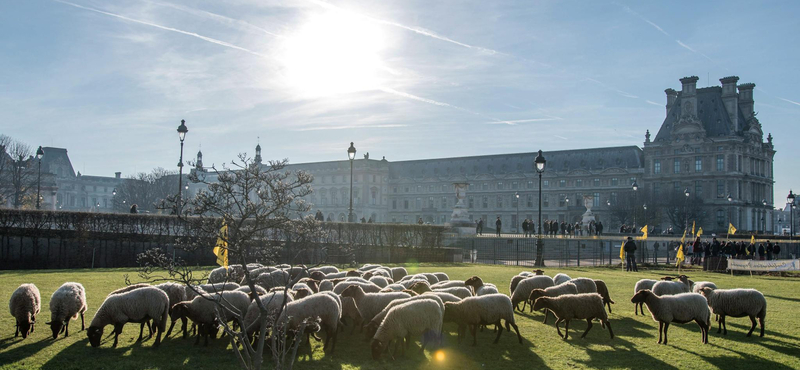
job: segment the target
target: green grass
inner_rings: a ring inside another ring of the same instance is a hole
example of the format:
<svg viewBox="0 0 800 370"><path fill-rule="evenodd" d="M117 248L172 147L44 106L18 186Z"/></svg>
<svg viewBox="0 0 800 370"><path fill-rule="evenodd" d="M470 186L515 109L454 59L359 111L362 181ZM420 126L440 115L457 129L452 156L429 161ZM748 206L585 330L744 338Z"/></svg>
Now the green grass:
<svg viewBox="0 0 800 370"><path fill-rule="evenodd" d="M479 332L477 348L467 342L457 345L454 324L445 324L444 360L436 360L428 350L424 356L413 350L395 362L385 359L375 361L371 359L368 345L357 331L351 335L349 329L340 333L335 356L323 355L320 343L312 342L314 350L303 349L296 369L494 369L571 369L575 368L608 369L643 368L650 369L800 369L800 325L796 320L800 286L800 280L794 278L735 276L689 271L690 277L696 281L711 280L722 288L745 287L759 289L768 299L765 337L744 337L750 324L747 318L728 318L728 336L717 334L714 319L708 345L701 345L697 324L673 325L670 330L670 345L656 345L658 325L648 316L634 316L630 299L634 283L641 278L656 278L670 272L653 270L633 274L605 268L546 268L548 276L562 271L573 277L588 277L605 280L616 303L610 318L616 337L610 341L607 331L596 324L585 340L578 338L586 326L585 322L572 322L569 341L560 340L552 323L541 324L542 314L517 314L517 323L524 339L523 345L518 345L515 335L504 333L498 345L493 345L494 334L490 331ZM37 330L28 340L13 339L14 319L8 314L0 316L0 369L169 369L187 366L198 369L238 369L238 363L226 340L215 339L207 348L193 345L194 339L169 338L157 350L151 347L153 340L137 344L138 324L127 324L117 349L111 349L109 340L99 348L91 348L79 322L71 323L70 337L52 340L49 327L43 324L49 320L48 297L65 281L80 281L86 288L90 306L86 316L87 326L107 293L124 285L124 274L136 275L131 269L106 269L99 270L15 271L0 272L0 297L7 299L21 283L35 283L42 293L43 303ZM475 274L494 284L507 294L509 279L524 268L486 265L450 265L408 266L410 271L429 272L440 271L448 273L452 279L464 279Z"/></svg>

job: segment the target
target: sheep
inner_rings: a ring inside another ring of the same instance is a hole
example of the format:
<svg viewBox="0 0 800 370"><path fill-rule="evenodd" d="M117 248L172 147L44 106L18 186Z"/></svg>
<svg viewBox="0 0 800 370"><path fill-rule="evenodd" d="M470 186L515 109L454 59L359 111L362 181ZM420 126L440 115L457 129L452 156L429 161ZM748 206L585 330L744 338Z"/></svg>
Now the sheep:
<svg viewBox="0 0 800 370"><path fill-rule="evenodd" d="M443 319L443 313L438 303L427 299L421 299L408 302L393 308L389 311L373 337L371 344L373 359L379 359L382 352L386 350L391 340L399 338L405 338L409 339L416 335L424 334L421 348L423 352L431 335L439 341ZM404 355L409 342L407 341L405 346L402 346Z"/></svg>
<svg viewBox="0 0 800 370"><path fill-rule="evenodd" d="M51 325L54 340L63 329L67 338L69 331L68 329L70 320L75 320L79 315L81 319L81 331L85 330L85 320L84 315L86 310L88 309L86 296L84 287L80 283L68 282L62 285L52 294L49 304L51 315L51 321L45 324Z"/></svg>
<svg viewBox="0 0 800 370"><path fill-rule="evenodd" d="M402 292L380 293L365 293L361 286L356 285L346 288L340 295L343 297L352 297L354 300L362 319L366 322L371 321L373 317L386 307L393 300L412 297L410 294Z"/></svg>
<svg viewBox="0 0 800 370"><path fill-rule="evenodd" d="M502 331L501 320L505 321L506 330L510 331L509 326L513 327L517 334L519 342L522 345L522 339L515 321L512 303L510 298L503 294L489 294L480 296L466 298L459 302L449 302L445 303L444 321L456 322L459 326L458 330L459 344L464 334L466 327L469 326L473 337L473 346L477 345L477 326L493 324L499 329L496 337L494 343L498 343Z"/></svg>
<svg viewBox="0 0 800 370"><path fill-rule="evenodd" d="M338 268L334 266L329 265L327 266L321 266L313 268L308 269L309 273L311 273L315 271L319 271L325 274L331 273L335 273L340 272Z"/></svg>
<svg viewBox="0 0 800 370"><path fill-rule="evenodd" d="M33 333L35 329L35 325L36 315L40 312L41 306L41 297L38 288L33 284L21 284L12 294L9 303L10 314L15 318L16 322L15 327L15 338L21 333L23 339L26 339L29 333Z"/></svg>
<svg viewBox="0 0 800 370"><path fill-rule="evenodd" d="M578 291L576 285L570 281L554 286L543 289L539 288L532 290L528 298L531 305L530 312L534 311L533 304L538 298L543 297L555 297L563 295L572 294L578 294ZM548 318L549 310L545 310L545 317L542 323L546 323Z"/></svg>
<svg viewBox="0 0 800 370"><path fill-rule="evenodd" d="M597 287L595 281L591 279L587 278L580 277L574 279L568 280L573 283L574 283L578 290L578 294L587 293L597 293Z"/></svg>
<svg viewBox="0 0 800 370"><path fill-rule="evenodd" d="M320 281L313 279L309 277L299 279L298 283L304 283L310 288L312 292L317 293L319 292L319 287Z"/></svg>
<svg viewBox="0 0 800 370"><path fill-rule="evenodd" d="M684 293L689 293L690 289L687 285L679 281L659 281L653 285L652 292L653 293L658 296L668 295L672 295Z"/></svg>
<svg viewBox="0 0 800 370"><path fill-rule="evenodd" d="M124 324L128 322L141 323L152 319L154 324L157 335L153 347L159 347L161 340L161 336L165 329L170 307L168 294L156 287L144 287L127 292L108 296L98 309L87 331L90 344L94 347L99 347L104 328L108 325L113 325L115 335L112 347L116 348L119 335L122 331Z"/></svg>
<svg viewBox="0 0 800 370"><path fill-rule="evenodd" d="M533 276L532 274L528 275L524 275L520 274L513 277L512 278L509 285L509 291L512 295L514 291L518 285L520 281Z"/></svg>
<svg viewBox="0 0 800 370"><path fill-rule="evenodd" d="M678 277L679 281L687 285L688 289L691 290L692 290L693 286L695 283L685 275L679 275Z"/></svg>
<svg viewBox="0 0 800 370"><path fill-rule="evenodd" d="M123 293L140 288L145 287L151 286L150 284L146 283L138 283L136 284L132 284L115 290L109 293L108 296Z"/></svg>
<svg viewBox="0 0 800 370"><path fill-rule="evenodd" d="M185 286L174 282L167 282L161 284L155 285L155 287L165 292L169 299L171 322L170 326L165 335L165 338L170 336L170 334L176 322L176 318L172 318L171 313L171 309L173 305L186 300L187 296ZM180 329L184 334L184 339L187 334L187 321L184 317L182 320L182 328Z"/></svg>
<svg viewBox="0 0 800 370"><path fill-rule="evenodd" d="M499 292L494 284L484 283L481 278L477 276L474 276L465 281L465 284L472 287L474 291L476 296L491 294L495 294L499 293Z"/></svg>
<svg viewBox="0 0 800 370"><path fill-rule="evenodd" d="M381 267L382 267L382 265L374 264L365 264L361 266L363 267L358 268L358 271L364 272Z"/></svg>
<svg viewBox="0 0 800 370"><path fill-rule="evenodd" d="M418 294L423 294L421 293L432 291L431 287L423 282L418 282L413 285L409 288L412 292L413 291Z"/></svg>
<svg viewBox="0 0 800 370"><path fill-rule="evenodd" d="M260 286L266 289L270 289L274 287L283 286L288 285L291 280L290 274L283 270L275 270L268 273L263 273L259 275L255 278L255 284Z"/></svg>
<svg viewBox="0 0 800 370"><path fill-rule="evenodd" d="M699 293L703 289L701 288L709 287L713 289L717 289L718 288L715 283L708 281L698 281L700 282L695 282L692 287L692 292L695 293Z"/></svg>
<svg viewBox="0 0 800 370"><path fill-rule="evenodd" d="M345 273L345 277L360 277L364 274L362 272L355 270L350 270Z"/></svg>
<svg viewBox="0 0 800 370"><path fill-rule="evenodd" d="M344 290L351 286L355 285L360 287L364 292L371 293L375 293L380 292L381 288L373 283L349 282L348 280L347 282L343 282L335 285L333 289L334 293L341 295Z"/></svg>
<svg viewBox="0 0 800 370"><path fill-rule="evenodd" d="M610 294L607 286L603 280L594 280L597 289L597 293L600 294L603 299L604 304L608 306L608 312L610 313L612 312L611 308L611 304L615 304L615 302L610 298Z"/></svg>
<svg viewBox="0 0 800 370"><path fill-rule="evenodd" d="M444 313L444 302L438 295L426 293L421 295L413 296L409 298L398 299L391 302L368 323L367 323L365 332L366 334L365 339L368 340L372 338L390 310L395 307L411 301L420 300L430 300L435 302L440 306L440 310Z"/></svg>
<svg viewBox="0 0 800 370"><path fill-rule="evenodd" d="M350 282L350 281L355 282L365 283L366 284L371 282L367 279L363 278L363 277L352 276L350 277L346 277L341 279L341 281L345 281ZM338 280L340 279L336 279L333 283L338 284Z"/></svg>
<svg viewBox="0 0 800 370"><path fill-rule="evenodd" d="M561 273L557 273L553 278L554 284L557 285L567 281L572 280L568 275Z"/></svg>
<svg viewBox="0 0 800 370"><path fill-rule="evenodd" d="M304 288L300 288L296 290L293 290L294 297L297 299L301 299L313 294L313 293L310 289ZM331 293L333 292L328 292Z"/></svg>
<svg viewBox="0 0 800 370"><path fill-rule="evenodd" d="M719 325L717 333L724 328L723 334L727 335L726 316L737 317L741 317L748 316L751 321L751 328L746 336L750 337L756 326L756 319L757 317L760 325L760 337L764 337L764 324L767 308L767 303L763 294L757 290L753 289L714 289L710 287L705 287L700 289L700 293L707 301L709 306L713 312L719 316Z"/></svg>
<svg viewBox="0 0 800 370"><path fill-rule="evenodd" d="M634 295L641 290L646 290L644 289L652 290L653 286L659 280L647 279L641 279L635 284L634 291ZM643 303L636 303L635 306L635 315L639 315L640 310L643 316L644 313L643 308Z"/></svg>
<svg viewBox="0 0 800 370"><path fill-rule="evenodd" d="M211 284L216 283L231 282L240 283L244 278L245 271L241 264L236 264L226 267L219 267L213 270L209 274L207 283Z"/></svg>
<svg viewBox="0 0 800 370"><path fill-rule="evenodd" d="M392 274L392 278L396 281L408 275L408 271L403 267L393 267L395 268L390 268L390 270Z"/></svg>
<svg viewBox="0 0 800 370"><path fill-rule="evenodd" d="M374 276L369 279L369 282L371 282L381 287L382 288L384 288L389 285L392 281L392 280L382 276Z"/></svg>
<svg viewBox="0 0 800 370"><path fill-rule="evenodd" d="M596 293L583 293L581 294L568 294L555 297L540 297L533 303L534 309L538 310L543 308L553 312L558 319L555 324L558 333L560 337L562 336L560 331L559 324L565 320L565 332L563 336L564 341L568 338L568 333L570 320L575 319L585 319L587 322L587 328L580 338L585 338L592 326L592 319L596 318L600 320L603 327L608 327L611 339L615 338L604 308L604 304L601 296Z"/></svg>
<svg viewBox="0 0 800 370"><path fill-rule="evenodd" d="M395 291L401 291L405 289L406 289L406 287L398 283L394 283L388 285L380 291L382 292Z"/></svg>
<svg viewBox="0 0 800 370"><path fill-rule="evenodd" d="M341 272L331 273L326 274L321 278L330 280L335 279L342 278L346 277L348 272L346 271L339 271ZM313 278L318 279L319 279L318 274L314 274Z"/></svg>
<svg viewBox="0 0 800 370"><path fill-rule="evenodd" d="M291 330L295 330L306 320L316 320L319 318L319 325L321 329L325 330L326 336L323 346L323 350L328 349L329 345L331 354L335 350L337 338L338 324L342 316L342 307L333 297L328 294L315 294L299 300L293 301L286 305L286 309L282 311L277 321L278 325ZM273 336L277 331L273 331Z"/></svg>
<svg viewBox="0 0 800 370"><path fill-rule="evenodd" d="M467 298L472 296L472 291L465 287L452 287L450 288L441 288L433 289L433 293L445 293L453 295L461 299Z"/></svg>
<svg viewBox="0 0 800 370"><path fill-rule="evenodd" d="M216 325L219 315L223 322L229 322L233 320L237 317L245 317L251 303L248 294L238 291L223 291L213 294L204 293L195 297L190 301L179 302L172 307L173 319L188 317L190 319L199 326L199 332L195 344L199 343L200 336L204 337L205 341L204 345L208 345L208 336L215 332Z"/></svg>
<svg viewBox="0 0 800 370"><path fill-rule="evenodd" d="M442 281L438 283L430 285L431 289L441 289L455 287L466 287L465 281L461 280L449 280L445 281Z"/></svg>
<svg viewBox="0 0 800 370"><path fill-rule="evenodd" d="M374 276L381 276L387 278L392 278L392 273L390 269L382 267L377 268L364 273L362 276L366 279L368 279Z"/></svg>
<svg viewBox="0 0 800 370"><path fill-rule="evenodd" d="M281 309L285 303L293 302L294 298L293 295L284 291L277 291L267 293L258 298L263 306L264 306L269 315L273 315L267 321L267 326L271 326L275 313ZM253 300L248 307L243 319L243 327L248 336L253 334L257 330L261 328L258 326L261 315L261 312L257 302Z"/></svg>
<svg viewBox="0 0 800 370"><path fill-rule="evenodd" d="M218 293L218 292L234 290L240 288L240 284L232 282L228 282L224 283L204 284L198 286L203 290L208 293Z"/></svg>
<svg viewBox="0 0 800 370"><path fill-rule="evenodd" d="M399 284L403 285L405 288L409 288L415 284L419 282L422 282L426 284L430 285L429 281L427 279L421 278L408 278L410 279L400 281Z"/></svg>
<svg viewBox="0 0 800 370"><path fill-rule="evenodd" d="M518 304L523 301L523 305L520 311L524 312L530 294L533 289L544 289L555 285L553 279L548 276L533 276L520 281L511 297L511 300L516 310L519 309Z"/></svg>
<svg viewBox="0 0 800 370"><path fill-rule="evenodd" d="M244 285L234 290L236 291L240 291L250 295L251 291L250 287L248 285ZM259 296L266 294L268 292L263 288L261 287L256 285L255 288L256 295ZM253 299L252 295L251 297L251 301Z"/></svg>
<svg viewBox="0 0 800 370"><path fill-rule="evenodd" d="M449 276L445 273L441 272L436 272L432 274L437 277L437 278L439 282L449 281L450 280Z"/></svg>
<svg viewBox="0 0 800 370"><path fill-rule="evenodd" d="M701 340L703 344L708 344L708 335L710 315L710 311L706 300L702 295L694 293L684 293L673 295L658 296L650 290L646 289L638 291L631 299L631 303L642 303L646 304L654 321L659 321L659 338L658 343L662 344L662 331L663 333L663 345L668 343L667 331L671 322L675 322L680 324L695 321L701 329Z"/></svg>

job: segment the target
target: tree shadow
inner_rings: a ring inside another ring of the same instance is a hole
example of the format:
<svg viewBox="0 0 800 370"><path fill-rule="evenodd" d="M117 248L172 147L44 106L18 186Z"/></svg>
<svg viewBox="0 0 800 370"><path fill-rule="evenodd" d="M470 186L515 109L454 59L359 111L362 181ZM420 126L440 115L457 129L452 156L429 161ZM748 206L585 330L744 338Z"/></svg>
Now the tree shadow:
<svg viewBox="0 0 800 370"><path fill-rule="evenodd" d="M715 333L719 324L712 324L712 327L710 331L710 336L716 336L739 342L748 342L757 343L760 341L774 341L787 344L796 348L800 348L800 338L782 333L772 331L765 327L765 335L763 338L758 336L760 333L760 326L756 326L751 337L745 337L750 328L750 324L730 323L730 317L726 317L726 325L729 329L727 335ZM778 340L775 338L784 338L790 341L788 342ZM732 326L736 330L730 330ZM744 319L749 322L749 319L743 318Z"/></svg>
<svg viewBox="0 0 800 370"><path fill-rule="evenodd" d="M788 301L793 302L800 302L800 298L794 298L779 296L769 295L765 295L765 297L768 297L772 299L776 299Z"/></svg>
<svg viewBox="0 0 800 370"><path fill-rule="evenodd" d="M7 364L14 363L33 356L43 349L53 344L54 342L51 337L35 339L29 336L24 342L21 338L7 338L2 341L2 346L0 346L0 364ZM15 345L18 344L18 346L8 351L4 351L5 349Z"/></svg>
<svg viewBox="0 0 800 370"><path fill-rule="evenodd" d="M760 367L772 370L795 369L782 363L776 361L772 361L769 357L759 357L747 352L734 350L732 346L720 346L711 342L707 345L715 347L721 350L730 352L736 354L741 357L727 356L707 356L702 353L692 351L688 349L684 349L685 352L690 353L702 358L719 369L736 368L755 368ZM797 352L795 351L789 355L796 356Z"/></svg>
<svg viewBox="0 0 800 370"><path fill-rule="evenodd" d="M579 360L575 361L589 368L598 369L616 369L621 368L636 369L645 366L649 369L670 369L677 370L677 367L654 357L647 353L639 351L634 343L615 336L614 340L608 340L607 343L601 343L596 340L585 340L575 339L575 345L583 348L589 357L588 361ZM612 348L601 349L601 344L605 344ZM610 351L613 351L613 355L609 355Z"/></svg>

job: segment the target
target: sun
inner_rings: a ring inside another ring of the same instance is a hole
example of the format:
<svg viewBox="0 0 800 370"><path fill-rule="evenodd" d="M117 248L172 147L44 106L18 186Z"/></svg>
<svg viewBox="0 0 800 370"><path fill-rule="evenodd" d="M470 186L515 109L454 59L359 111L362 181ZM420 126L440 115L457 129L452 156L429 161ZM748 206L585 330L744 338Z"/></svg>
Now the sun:
<svg viewBox="0 0 800 370"><path fill-rule="evenodd" d="M383 34L377 24L362 17L342 12L330 12L312 17L292 35L285 39L280 58L284 66L284 76L289 87L297 94L306 98L326 96L373 89L380 85L381 75L385 70L379 55L384 46Z"/></svg>

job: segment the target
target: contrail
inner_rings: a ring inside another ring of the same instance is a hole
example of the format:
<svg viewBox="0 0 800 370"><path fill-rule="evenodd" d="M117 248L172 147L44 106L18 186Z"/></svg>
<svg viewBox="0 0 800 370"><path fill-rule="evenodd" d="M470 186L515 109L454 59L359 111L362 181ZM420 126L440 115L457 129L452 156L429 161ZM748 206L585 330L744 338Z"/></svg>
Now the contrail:
<svg viewBox="0 0 800 370"><path fill-rule="evenodd" d="M409 125L401 124L386 124L384 125L355 125L333 126L325 126L305 128L294 130L302 132L307 131L334 130L348 129L369 128L395 128L406 127Z"/></svg>
<svg viewBox="0 0 800 370"><path fill-rule="evenodd" d="M232 18L218 14L203 10L190 8L170 3L165 3L147 0L145 0L146 2L158 5L160 6L172 8L189 14L203 16L230 24L235 24L258 31L265 34L276 37L283 37L282 35L274 33L263 28L242 20Z"/></svg>
<svg viewBox="0 0 800 370"><path fill-rule="evenodd" d="M512 120L499 121L495 121L485 122L488 124L502 124L515 125L519 123L539 122L546 121L551 121L560 120L560 118L534 118L534 119Z"/></svg>
<svg viewBox="0 0 800 370"><path fill-rule="evenodd" d="M649 100L645 100L647 103L658 106L662 106L663 105Z"/></svg>
<svg viewBox="0 0 800 370"><path fill-rule="evenodd" d="M602 82L592 78L586 77L586 80L593 82L607 89L615 92L625 97L636 99L639 99L639 97L635 95L626 92L612 87Z"/></svg>
<svg viewBox="0 0 800 370"><path fill-rule="evenodd" d="M673 36L667 32L661 27L630 8L631 7L614 2L616 5L620 6L628 13L633 15L637 17L643 21L649 24L663 34L673 39L677 44L686 49L692 52L702 56L710 61L715 62L714 60L701 52L697 51Z"/></svg>
<svg viewBox="0 0 800 370"><path fill-rule="evenodd" d="M253 55L267 59L271 59L266 55L232 44L216 39L205 36L199 34L157 24L136 19L88 7L83 6L62 0L51 0L53 1L78 8L106 15L120 19L153 27L194 37L211 43L230 48L246 52Z"/></svg>
<svg viewBox="0 0 800 370"><path fill-rule="evenodd" d="M787 99L780 97L778 97L778 99L800 106L800 103L798 102Z"/></svg>

